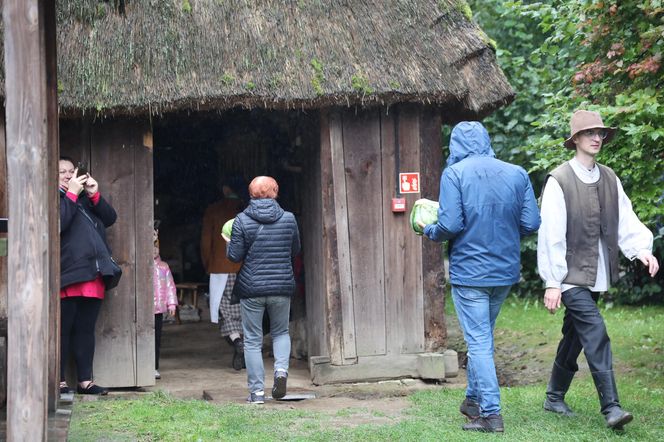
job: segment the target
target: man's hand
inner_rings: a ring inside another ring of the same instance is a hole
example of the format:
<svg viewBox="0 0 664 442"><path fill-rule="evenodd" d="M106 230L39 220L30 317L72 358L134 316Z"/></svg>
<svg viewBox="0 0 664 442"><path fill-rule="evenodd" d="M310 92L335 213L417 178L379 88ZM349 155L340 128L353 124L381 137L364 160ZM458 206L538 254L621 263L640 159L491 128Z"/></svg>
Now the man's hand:
<svg viewBox="0 0 664 442"><path fill-rule="evenodd" d="M646 266L651 277L653 277L658 273L659 267L658 260L651 254L649 253L639 258L642 263Z"/></svg>
<svg viewBox="0 0 664 442"><path fill-rule="evenodd" d="M85 190L88 196L92 196L98 192L98 184L95 179L88 175L86 180L85 183Z"/></svg>
<svg viewBox="0 0 664 442"><path fill-rule="evenodd" d="M544 296L544 304L551 314L554 314L559 307L560 309L561 301L561 288L546 288Z"/></svg>

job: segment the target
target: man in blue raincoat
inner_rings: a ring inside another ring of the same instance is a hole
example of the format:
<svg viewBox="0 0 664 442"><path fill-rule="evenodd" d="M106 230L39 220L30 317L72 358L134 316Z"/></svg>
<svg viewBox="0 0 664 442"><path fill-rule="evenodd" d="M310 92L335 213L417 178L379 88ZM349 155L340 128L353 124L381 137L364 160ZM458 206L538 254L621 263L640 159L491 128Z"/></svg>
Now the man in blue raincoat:
<svg viewBox="0 0 664 442"><path fill-rule="evenodd" d="M463 426L464 431L503 432L504 428L500 405L500 394L493 357L493 329L502 304L512 285L520 279L520 238L537 231L540 224L540 217L532 186L526 171L521 167L496 159L486 128L480 122L462 122L453 127L450 143L450 155L441 177L437 223L424 226L424 235L435 242L449 241L450 280L453 299L468 351L466 396L459 410L471 421Z"/></svg>

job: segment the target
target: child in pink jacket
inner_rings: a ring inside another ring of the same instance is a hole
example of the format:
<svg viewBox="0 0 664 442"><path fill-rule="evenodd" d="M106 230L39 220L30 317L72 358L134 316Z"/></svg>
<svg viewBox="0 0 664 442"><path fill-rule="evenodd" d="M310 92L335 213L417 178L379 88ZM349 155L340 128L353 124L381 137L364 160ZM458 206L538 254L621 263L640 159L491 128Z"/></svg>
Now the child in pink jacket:
<svg viewBox="0 0 664 442"><path fill-rule="evenodd" d="M154 236L154 275L153 279L154 295L155 335L155 378L160 380L159 365L161 336L163 321L163 316L167 311L170 316L176 315L175 314L178 303L176 295L176 287L169 267L167 263L161 260L159 253L159 248L158 233L155 229Z"/></svg>

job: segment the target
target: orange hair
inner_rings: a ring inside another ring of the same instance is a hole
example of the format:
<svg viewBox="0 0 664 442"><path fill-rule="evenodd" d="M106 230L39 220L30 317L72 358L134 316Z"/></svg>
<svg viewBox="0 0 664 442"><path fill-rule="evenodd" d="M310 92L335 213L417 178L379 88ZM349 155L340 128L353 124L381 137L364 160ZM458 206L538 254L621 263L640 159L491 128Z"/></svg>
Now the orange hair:
<svg viewBox="0 0 664 442"><path fill-rule="evenodd" d="M249 186L249 194L252 199L256 199L269 198L276 199L278 195L279 187L275 179L271 177L267 176L259 176L254 178L251 182Z"/></svg>

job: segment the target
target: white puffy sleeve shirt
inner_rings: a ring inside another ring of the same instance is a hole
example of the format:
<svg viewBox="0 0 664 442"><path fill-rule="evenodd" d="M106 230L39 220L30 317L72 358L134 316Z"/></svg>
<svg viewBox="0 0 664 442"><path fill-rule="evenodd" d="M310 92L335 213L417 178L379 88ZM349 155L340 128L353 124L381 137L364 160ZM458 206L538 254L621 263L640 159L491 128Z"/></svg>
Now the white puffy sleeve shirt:
<svg viewBox="0 0 664 442"><path fill-rule="evenodd" d="M575 286L561 283L567 275L566 250L566 239L567 217L564 195L560 185L553 177L549 177L542 196L541 205L541 224L538 234L538 244L537 249L538 271L545 284L546 288L561 288L563 292ZM621 251L628 259L633 260L638 257L651 253L653 244L653 236L649 229L641 222L633 211L631 202L625 193L619 179L617 179L619 207L618 244ZM605 246L600 238L599 243L598 271L595 285L589 289L595 292L607 291L609 286L608 264L604 252ZM573 157L569 162L576 176L583 182L587 184L597 182L600 177L599 169L596 164L590 171Z"/></svg>

